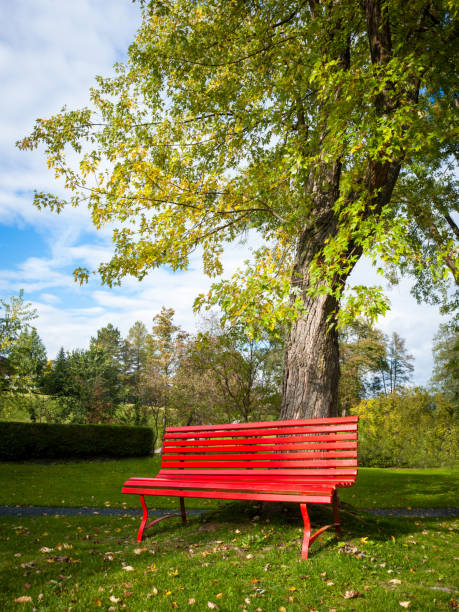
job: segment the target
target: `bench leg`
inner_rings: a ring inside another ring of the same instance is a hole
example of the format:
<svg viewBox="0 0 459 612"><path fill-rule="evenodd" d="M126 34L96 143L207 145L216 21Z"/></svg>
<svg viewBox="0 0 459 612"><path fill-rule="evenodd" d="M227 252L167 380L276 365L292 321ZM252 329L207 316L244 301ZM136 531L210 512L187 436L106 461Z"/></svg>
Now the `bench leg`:
<svg viewBox="0 0 459 612"><path fill-rule="evenodd" d="M143 534L148 517L148 510L146 505L145 500L143 495L140 495L140 501L142 506L143 514L137 537L137 541L139 542L142 540Z"/></svg>
<svg viewBox="0 0 459 612"><path fill-rule="evenodd" d="M310 521L308 513L306 504L300 504L301 513L303 518L304 524L304 534L302 546L302 558L306 560L308 559L308 554L310 541L311 531Z"/></svg>
<svg viewBox="0 0 459 612"><path fill-rule="evenodd" d="M181 510L182 523L186 523L187 520L186 515L186 511L185 509L184 498L182 497L179 498L180 502L180 512Z"/></svg>
<svg viewBox="0 0 459 612"><path fill-rule="evenodd" d="M302 558L307 560L308 558L309 546L313 543L315 539L325 531L332 527L334 527L337 534L341 534L340 516L339 512L338 497L336 490L335 490L332 497L333 519L333 525L327 525L319 529L311 536L311 526L306 504L300 504L301 513L304 521L304 535L302 547Z"/></svg>
<svg viewBox="0 0 459 612"><path fill-rule="evenodd" d="M342 533L340 521L339 503L337 490L335 489L332 500L333 508L333 521L336 533L339 535Z"/></svg>
<svg viewBox="0 0 459 612"><path fill-rule="evenodd" d="M148 516L148 509L143 495L140 495L140 501L142 506L143 514L138 533L137 537L137 541L140 542L143 537L144 531L152 526L157 523L167 518L178 516L181 516L182 520L182 523L186 523L186 514L184 502L184 498L182 496L180 499L180 515L177 513L173 513L164 515L154 520L147 524Z"/></svg>

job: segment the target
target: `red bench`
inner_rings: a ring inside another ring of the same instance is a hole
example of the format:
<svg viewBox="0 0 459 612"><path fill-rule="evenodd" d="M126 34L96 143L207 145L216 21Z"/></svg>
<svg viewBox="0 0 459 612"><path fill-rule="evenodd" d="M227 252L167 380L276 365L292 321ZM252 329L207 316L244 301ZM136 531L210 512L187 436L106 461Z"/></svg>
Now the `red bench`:
<svg viewBox="0 0 459 612"><path fill-rule="evenodd" d="M179 496L182 521L186 522L184 497L293 502L299 503L304 522L304 536L301 556L307 560L309 546L322 532L333 526L340 533L340 524L337 488L350 486L355 482L357 474L357 432L358 416L319 419L178 427L168 427L165 435L161 469L155 478L134 477L124 482L122 493L139 495L143 511L143 516L137 538L140 542L145 529L163 519L178 514L169 514L147 524L148 513L144 495ZM311 535L310 522L307 510L307 503L333 504L333 525L327 525Z"/></svg>

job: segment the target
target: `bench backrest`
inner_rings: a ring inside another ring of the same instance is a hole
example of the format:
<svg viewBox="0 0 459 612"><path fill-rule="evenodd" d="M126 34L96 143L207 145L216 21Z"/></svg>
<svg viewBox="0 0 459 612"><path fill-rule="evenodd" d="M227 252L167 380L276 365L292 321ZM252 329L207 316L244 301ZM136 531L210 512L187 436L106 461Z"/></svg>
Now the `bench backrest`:
<svg viewBox="0 0 459 612"><path fill-rule="evenodd" d="M208 477L230 478L236 476L285 476L289 480L299 477L303 478L338 481L344 484L353 484L357 474L357 434L358 416L286 421L276 421L223 425L210 425L179 427L168 427L165 434L161 469L159 475L199 475L199 478Z"/></svg>

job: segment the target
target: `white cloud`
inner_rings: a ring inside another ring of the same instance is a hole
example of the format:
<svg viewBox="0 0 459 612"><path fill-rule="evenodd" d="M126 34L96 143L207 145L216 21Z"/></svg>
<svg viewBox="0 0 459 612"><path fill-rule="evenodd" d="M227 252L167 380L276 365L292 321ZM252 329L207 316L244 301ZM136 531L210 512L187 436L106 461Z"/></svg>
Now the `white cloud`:
<svg viewBox="0 0 459 612"><path fill-rule="evenodd" d="M61 298L53 294L46 293L42 293L40 296L40 300L41 300L49 304L56 304L60 302Z"/></svg>
<svg viewBox="0 0 459 612"><path fill-rule="evenodd" d="M10 223L19 217L28 222L49 227L49 216L37 213L31 206L31 195L18 196L16 192L36 189L56 191L56 186L51 173L46 170L43 158L36 152L19 152L14 143L30 132L36 118L48 116L58 111L64 104L77 108L87 104L89 87L94 84L95 74L110 74L114 63L125 53L139 22L140 6L125 0L80 0L76 2L56 2L52 0L16 0L0 3L0 22L2 26L0 45L0 69L4 94L1 100L0 127L0 169L2 176L0 191L0 222ZM70 217L76 225L85 229L90 225L84 211L70 211ZM61 221L55 220L54 225L59 226Z"/></svg>

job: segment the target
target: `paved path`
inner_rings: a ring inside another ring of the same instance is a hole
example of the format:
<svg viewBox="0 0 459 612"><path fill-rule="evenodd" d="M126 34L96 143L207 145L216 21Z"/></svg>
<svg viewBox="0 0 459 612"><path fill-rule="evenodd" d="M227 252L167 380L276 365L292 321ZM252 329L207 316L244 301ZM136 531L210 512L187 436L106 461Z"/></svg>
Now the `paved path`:
<svg viewBox="0 0 459 612"><path fill-rule="evenodd" d="M101 508L95 507L60 507L38 506L0 506L0 516L24 517L27 516L125 516L142 516L142 509L129 509L105 507ZM174 509L163 509L149 510L149 515L160 517L178 511ZM200 515L210 509L187 509L187 514L192 515Z"/></svg>
<svg viewBox="0 0 459 612"><path fill-rule="evenodd" d="M129 509L105 507L101 508L87 507L61 507L39 506L0 506L0 516L22 517L31 516L120 516L141 516L141 509ZM373 508L371 509L362 509L362 511L381 516L416 517L424 518L427 517L459 517L459 508ZM173 509L164 509L150 510L148 515L160 517L173 512L177 511ZM211 510L210 509L187 509L187 514L192 515L199 515Z"/></svg>
<svg viewBox="0 0 459 612"><path fill-rule="evenodd" d="M459 508L453 508L380 508L366 509L363 511L369 512L376 515L385 516L414 517L419 517L423 518L428 517L459 517Z"/></svg>

